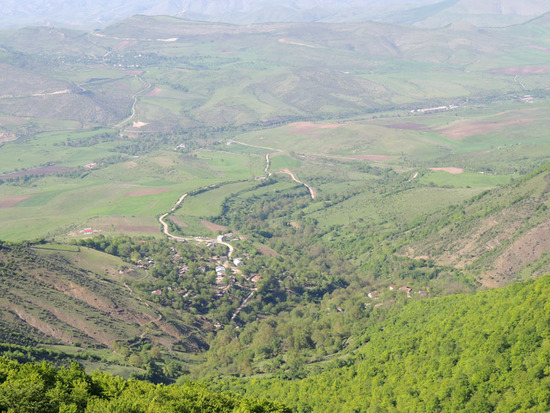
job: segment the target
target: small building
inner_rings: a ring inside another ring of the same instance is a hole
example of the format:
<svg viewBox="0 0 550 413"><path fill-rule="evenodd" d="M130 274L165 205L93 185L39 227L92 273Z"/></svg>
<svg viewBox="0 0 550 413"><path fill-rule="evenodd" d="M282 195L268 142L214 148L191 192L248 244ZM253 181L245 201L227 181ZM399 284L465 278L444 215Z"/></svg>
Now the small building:
<svg viewBox="0 0 550 413"><path fill-rule="evenodd" d="M216 239L217 239L217 242L227 242L228 239L227 239L226 235L218 235Z"/></svg>
<svg viewBox="0 0 550 413"><path fill-rule="evenodd" d="M219 276L225 276L226 272L226 268L223 266L220 265L215 267L216 275Z"/></svg>
<svg viewBox="0 0 550 413"><path fill-rule="evenodd" d="M389 288L390 291L397 289L399 287L396 285L390 285Z"/></svg>
<svg viewBox="0 0 550 413"><path fill-rule="evenodd" d="M408 297L410 297L410 294L412 290L413 289L407 286L403 286L398 289L401 291L402 291L406 292Z"/></svg>
<svg viewBox="0 0 550 413"><path fill-rule="evenodd" d="M242 266L244 263L244 262L242 258L235 258L233 261L234 265L238 267L238 266Z"/></svg>
<svg viewBox="0 0 550 413"><path fill-rule="evenodd" d="M262 279L262 276L260 275L256 275L252 277L251 280L252 282L257 283L258 281Z"/></svg>
<svg viewBox="0 0 550 413"><path fill-rule="evenodd" d="M151 295L155 295L159 296L162 295L162 290L158 289L153 291L152 290Z"/></svg>

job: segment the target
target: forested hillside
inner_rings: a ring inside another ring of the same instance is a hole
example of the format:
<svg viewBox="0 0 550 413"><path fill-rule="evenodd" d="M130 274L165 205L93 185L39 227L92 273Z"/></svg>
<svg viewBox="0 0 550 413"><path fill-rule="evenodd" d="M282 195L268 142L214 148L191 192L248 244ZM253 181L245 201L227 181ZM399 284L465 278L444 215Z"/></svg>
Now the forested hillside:
<svg viewBox="0 0 550 413"><path fill-rule="evenodd" d="M299 381L255 379L227 381L222 385L213 384L212 387L238 390L248 395L258 395L285 402L299 412L374 411L444 411L497 412L512 411L549 411L550 405L550 276L495 290L479 292L473 295L458 295L421 301L405 306L400 312L392 314L383 309L377 310L383 315L380 322L364 330L361 336L361 347L348 357L336 358L328 364L325 372Z"/></svg>
<svg viewBox="0 0 550 413"><path fill-rule="evenodd" d="M132 412L136 413L155 412L169 413L184 412L236 412L247 413L278 412L283 413L291 411L280 404L262 400L242 398L231 394L214 393L200 384L188 383L178 386L156 386L150 383L133 380L128 381L101 373L88 375L76 364L72 364L68 367L58 369L45 362L38 364L22 364L0 357L0 411L53 413L58 412Z"/></svg>

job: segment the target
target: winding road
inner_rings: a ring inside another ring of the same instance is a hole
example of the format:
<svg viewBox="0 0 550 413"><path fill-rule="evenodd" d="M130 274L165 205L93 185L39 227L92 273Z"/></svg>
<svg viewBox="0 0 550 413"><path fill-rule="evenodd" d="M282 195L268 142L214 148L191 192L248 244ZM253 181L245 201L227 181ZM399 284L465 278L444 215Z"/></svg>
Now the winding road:
<svg viewBox="0 0 550 413"><path fill-rule="evenodd" d="M314 189L309 185L298 179L293 172L288 169L283 169L277 172L278 173L283 173L289 175L293 181L300 184L305 186L308 190L313 201L315 199L317 195Z"/></svg>
<svg viewBox="0 0 550 413"><path fill-rule="evenodd" d="M233 246L227 242L223 241L218 241L217 239L197 237L181 237L173 234L169 232L169 226L165 220L166 217L176 211L176 209L180 207L183 202L188 195L188 193L184 193L178 200L171 209L170 211L163 214L159 216L158 220L162 227L162 232L169 238L181 242L186 242L190 241L199 242L209 242L226 246L228 249L228 256L229 260L232 257L234 250Z"/></svg>
<svg viewBox="0 0 550 413"><path fill-rule="evenodd" d="M235 248L229 243L224 241L219 241L216 239L197 237L181 237L170 233L169 226L165 220L170 215L178 209L189 194L185 193L179 198L169 212L167 212L159 216L158 220L161 225L163 233L169 238L177 241L184 242L192 241L197 242L209 242L223 245L228 248L228 259L231 259ZM294 173L288 169L284 169L275 173L283 173L289 175L293 181L301 185L304 185L308 190L313 201L316 197L316 192L311 186L298 179ZM230 320L233 321L252 298L257 289L258 288L254 288L232 315ZM266 166L264 170L267 176L271 176L272 174L269 170L271 164L270 159L270 155L268 152L265 157L266 162ZM276 149L261 147L259 148L283 152ZM247 146L254 146L239 142L235 142Z"/></svg>
<svg viewBox="0 0 550 413"><path fill-rule="evenodd" d="M306 183L298 179L294 173L286 168L274 173L283 173L289 175L295 182L305 186L308 190L313 201L317 197L317 193L316 193L315 189ZM237 141L232 142L245 146L261 149L265 149L276 152L283 152L282 150L268 147L249 144L243 142ZM266 167L264 170L267 176L271 176L272 174L269 170L271 164L270 159L269 152L266 155Z"/></svg>
<svg viewBox="0 0 550 413"><path fill-rule="evenodd" d="M136 92L132 95L133 101L133 103L131 109L131 113L128 118L125 119L120 122L113 127L117 128L121 128L125 125L131 120L132 120L136 113L136 103L137 105L139 95L140 95L151 89L152 85L152 84L148 83L140 77L137 75L134 76L147 86L144 87L144 88Z"/></svg>

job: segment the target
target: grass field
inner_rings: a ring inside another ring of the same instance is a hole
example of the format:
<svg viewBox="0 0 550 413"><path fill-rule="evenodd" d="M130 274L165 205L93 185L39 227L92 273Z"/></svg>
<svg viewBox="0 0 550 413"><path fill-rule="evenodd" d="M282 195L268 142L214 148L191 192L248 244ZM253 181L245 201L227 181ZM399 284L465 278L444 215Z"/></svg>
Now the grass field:
<svg viewBox="0 0 550 413"><path fill-rule="evenodd" d="M32 179L30 184L15 186L6 185L0 186L0 201L5 200L4 205L12 207L0 208L0 228L3 238L17 240L39 237L60 236L91 225L102 231L138 234L150 234L159 230L155 217L169 210L183 193L228 180L249 180L264 173L265 158L261 155L203 150L188 158L173 151L157 151L146 157L132 158L122 158L120 162L92 169L82 177L48 175ZM67 140L66 134L48 133L36 137L27 151L21 151L19 141L4 146L0 152L0 158L5 159L6 172L13 172L17 164L20 171L41 165L44 157L56 152L58 165L82 166L101 156L112 156L113 143L109 142L86 147L58 146ZM70 134L70 139L76 141L87 139L111 131L106 129ZM213 199L207 201L208 208L200 213L201 205L196 206L194 213L206 216L216 215L219 210ZM19 197L21 201L9 201L14 197ZM22 157L14 159L16 153Z"/></svg>
<svg viewBox="0 0 550 413"><path fill-rule="evenodd" d="M100 33L79 35L58 45L28 30L8 34L14 49L31 54L39 51L45 56L66 57L65 66L49 65L46 57L36 61L37 71L17 70L9 61L18 57L6 49L0 55L5 68L5 88L18 97L17 112L0 114L0 133L10 133L18 140L4 143L0 150L0 175L12 173L42 175L17 182L0 185L0 230L2 238L15 240L45 236L65 236L89 225L107 232L154 234L156 216L168 211L182 194L211 185L241 181L189 198L178 213L182 220L189 219L187 232L204 230L196 218L219 215L222 200L239 190L253 187L253 179L265 175L265 154L270 152L270 172L288 169L316 189L321 197L337 196L343 191L361 191L363 183L376 177L366 171L368 167L389 168L406 175L435 168L461 167L465 172L455 176L437 170L421 174L417 184L461 189L494 187L528 171L550 157L548 109L546 57L541 27L531 28L518 40L514 29L493 32L481 38L470 29L445 28L435 38L430 31L415 30L413 38L404 27L387 27L382 40L378 25L344 26L336 34L333 27L311 27L305 31L279 27L280 33L263 27L223 28L223 35L199 23L192 27L176 19L139 17ZM86 44L87 62L75 60L77 49ZM26 84L11 92L16 76L26 78ZM387 40L400 47L398 54L382 46ZM346 207L335 215L361 216ZM232 139L257 146L225 145ZM178 41L164 42L153 39L176 36ZM452 104L452 110L426 110ZM182 141L187 145L184 151L174 150ZM438 194L435 206L447 203ZM70 93L46 95L66 88ZM45 106L36 98L44 92Z"/></svg>
<svg viewBox="0 0 550 413"><path fill-rule="evenodd" d="M208 190L194 196L188 197L178 211L179 215L183 216L204 217L209 217L221 215L221 208L222 204L225 199L242 190L253 187L257 184L252 181L225 184L217 188Z"/></svg>
<svg viewBox="0 0 550 413"><path fill-rule="evenodd" d="M328 208L319 208L312 205L310 216L316 218L321 225L328 227L332 225L348 225L354 222L363 222L369 225L384 225L388 228L410 224L417 217L429 214L439 209L456 203L469 198L480 192L480 189L446 189L418 188L393 194L383 197L378 197L368 193L363 194Z"/></svg>

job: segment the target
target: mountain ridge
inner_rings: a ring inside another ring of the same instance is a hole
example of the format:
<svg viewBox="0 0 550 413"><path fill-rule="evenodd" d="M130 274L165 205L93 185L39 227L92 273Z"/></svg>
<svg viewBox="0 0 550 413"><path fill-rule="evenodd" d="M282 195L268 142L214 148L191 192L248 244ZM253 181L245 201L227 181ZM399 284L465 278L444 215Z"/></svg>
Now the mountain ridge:
<svg viewBox="0 0 550 413"><path fill-rule="evenodd" d="M483 26L501 26L520 23L548 11L548 6L542 0L528 0L519 4L509 0L500 0L489 5L481 6L468 0L417 0L404 3L400 1L387 2L347 0L338 4L321 0L303 0L293 1L281 0L268 2L251 0L245 1L229 0L222 2L183 0L178 1L168 0L152 3L146 0L129 3L123 0L108 2L82 2L77 6L67 0L50 1L47 5L37 1L22 3L11 1L4 5L4 12L0 20L0 26L11 27L40 24L74 27L101 27L136 14L159 15L164 14L194 20L220 21L244 24L280 21L293 22L348 22L372 20L391 22L412 23L427 27L440 27L453 22L466 21Z"/></svg>

